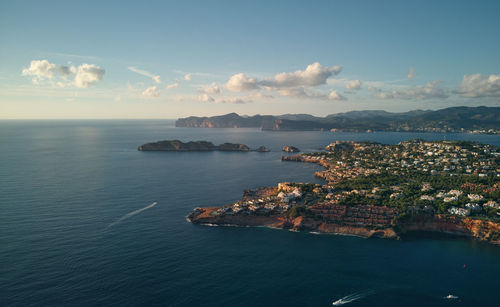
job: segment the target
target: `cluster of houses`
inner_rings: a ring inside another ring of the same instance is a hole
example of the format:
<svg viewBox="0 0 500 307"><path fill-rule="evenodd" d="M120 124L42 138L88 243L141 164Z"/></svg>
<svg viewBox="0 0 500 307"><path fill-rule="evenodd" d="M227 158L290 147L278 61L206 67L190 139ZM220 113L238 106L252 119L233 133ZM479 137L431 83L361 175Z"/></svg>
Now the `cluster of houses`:
<svg viewBox="0 0 500 307"><path fill-rule="evenodd" d="M489 145L477 144L472 144L469 146L463 146L459 143L448 141L438 142L408 141L400 143L391 150L392 155L388 155L381 161L388 165L385 169L392 169L395 173L399 173L405 169L418 170L416 171L427 172L432 175L442 175L453 176L459 174L473 174L480 177L495 176L500 176L500 171L493 158L499 154L494 147Z"/></svg>
<svg viewBox="0 0 500 307"><path fill-rule="evenodd" d="M466 203L464 208L453 206L447 211L451 214L462 216L468 216L473 213L482 211L483 206L490 207L496 209L500 209L500 207L497 202L492 200L482 204L479 203L484 201L484 196L480 194L475 194L471 193L467 194L467 198L470 202ZM435 196L431 195L421 195L420 199L432 202L439 198L440 198L446 203L458 201L460 197L464 195L464 192L460 190L451 190L447 192L443 191L439 191ZM429 191L433 188L430 185L424 184L421 191Z"/></svg>
<svg viewBox="0 0 500 307"><path fill-rule="evenodd" d="M252 214L261 214L285 212L293 206L299 201L303 194L299 187L295 186L291 183L283 182L285 183L279 183L278 188L280 192L276 195L257 198L244 197L244 199L228 206L224 206L213 212L212 214L217 215Z"/></svg>
<svg viewBox="0 0 500 307"><path fill-rule="evenodd" d="M264 214L285 212L297 204L309 203L308 207L312 209L326 220L346 220L355 223L361 222L355 219L368 219L362 223L376 225L389 223L396 211L386 212L381 216L373 210L395 210L384 206L360 207L365 205L351 205L347 207L341 205L344 198L361 195L369 199L380 199L387 196L392 200L405 199L403 184L391 186L374 187L369 189L350 189L346 191L340 191L335 188L338 183L359 177L388 172L405 178L411 175L410 171L418 171L432 175L445 175L468 174L472 176L500 176L500 171L495 159L499 154L494 146L471 143L449 142L431 142L415 140L400 143L396 145L384 145L373 143L359 143L348 141L339 141L329 144L326 148L328 152L303 154L282 157L282 160L317 163L324 167L324 171L317 172L316 176L326 179L327 184L322 186L318 185L303 189L305 184L284 182L279 184L274 194L258 195L251 195L229 206L225 206L217 210L214 214ZM495 200L486 201L483 195L471 193L466 195L462 190L437 191L428 183L423 183L420 191L425 192L419 199L429 202L441 201L453 206L448 210L450 214L464 216L483 211L484 206L499 210L500 208ZM353 212L354 208L358 208L361 212ZM306 200L312 196L313 202ZM461 188L467 190L475 190L465 187Z"/></svg>
<svg viewBox="0 0 500 307"><path fill-rule="evenodd" d="M482 206L480 204L474 203L467 203L465 206L465 208L460 208L453 206L449 209L449 213L455 215L463 216L467 216L471 215L471 213L477 212L482 210Z"/></svg>
<svg viewBox="0 0 500 307"><path fill-rule="evenodd" d="M317 163L323 166L327 170L317 172L316 176L331 182L336 182L347 179L388 171L397 175L404 175L412 171L417 171L434 175L455 176L459 174L469 174L481 177L496 176L500 177L500 170L494 159L500 154L494 146L480 144L470 144L466 146L460 143L449 141L437 142L415 141L402 142L393 146L387 145L363 143L357 143L349 141L337 141L326 146L326 150L330 152L343 152L341 160L328 154L322 154L312 153L283 157L283 160Z"/></svg>
<svg viewBox="0 0 500 307"><path fill-rule="evenodd" d="M224 206L213 212L212 214L217 215L223 215L246 214L252 214L256 213L263 214L274 212L282 212L287 210L291 208L290 204L279 201L278 199L269 197L270 198L241 201L240 201L228 206Z"/></svg>

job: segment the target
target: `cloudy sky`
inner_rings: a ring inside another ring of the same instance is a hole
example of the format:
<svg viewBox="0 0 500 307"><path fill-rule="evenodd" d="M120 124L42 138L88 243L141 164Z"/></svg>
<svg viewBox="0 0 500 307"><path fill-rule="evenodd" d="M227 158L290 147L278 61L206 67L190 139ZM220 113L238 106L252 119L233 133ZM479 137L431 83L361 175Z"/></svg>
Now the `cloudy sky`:
<svg viewBox="0 0 500 307"><path fill-rule="evenodd" d="M174 118L191 115L217 115L232 112L251 115L262 114L306 113L320 116L349 110L380 109L397 112L418 109L436 109L453 106L500 106L500 1L330 1L141 1L1 1L0 9L0 118Z"/></svg>

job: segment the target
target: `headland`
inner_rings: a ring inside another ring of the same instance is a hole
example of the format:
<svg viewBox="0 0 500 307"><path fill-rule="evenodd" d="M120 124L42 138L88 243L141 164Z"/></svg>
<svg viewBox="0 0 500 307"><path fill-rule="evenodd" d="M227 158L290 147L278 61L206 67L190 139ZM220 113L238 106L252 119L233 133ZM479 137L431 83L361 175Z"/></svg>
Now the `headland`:
<svg viewBox="0 0 500 307"><path fill-rule="evenodd" d="M234 203L218 207L196 208L187 218L194 224L250 226L261 226L301 231L399 239L410 233L419 232L441 233L467 237L500 245L500 206L498 202L500 195L500 154L498 148L494 146L468 142L453 142L449 141L431 142L419 140L412 140L393 145L386 145L370 142L339 141L328 145L323 152L305 153L282 157L282 161L317 163L325 168L314 175L325 180L325 184L283 182L276 186L244 191L242 199Z"/></svg>

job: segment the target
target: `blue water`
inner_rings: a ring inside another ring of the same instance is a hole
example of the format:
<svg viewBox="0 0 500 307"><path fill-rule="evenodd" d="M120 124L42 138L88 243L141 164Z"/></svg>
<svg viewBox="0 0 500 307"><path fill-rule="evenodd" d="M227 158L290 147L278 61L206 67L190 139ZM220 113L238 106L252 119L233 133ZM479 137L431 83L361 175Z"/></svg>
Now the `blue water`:
<svg viewBox="0 0 500 307"><path fill-rule="evenodd" d="M426 139L465 139L500 145L498 136L455 134L288 132L262 132L256 129L211 129L173 128L173 121L151 120L147 121L0 121L0 306L81 306L96 305L119 306L142 305L183 306L330 306L333 301L354 293L361 293L347 306L463 306L494 305L499 302L500 247L462 239L442 238L415 238L404 242L333 235L317 235L259 228L205 227L189 224L184 218L194 207L226 204L238 200L244 189L276 184L281 181L321 182L313 177L316 165L280 161L282 145L294 145L304 150L313 150L337 139L368 140L391 143L418 137ZM136 147L146 142L174 138L182 140L209 140L215 143L240 142L255 148L264 144L272 153L233 153L229 152L183 153L139 152ZM449 294L457 295L459 300L442 299Z"/></svg>

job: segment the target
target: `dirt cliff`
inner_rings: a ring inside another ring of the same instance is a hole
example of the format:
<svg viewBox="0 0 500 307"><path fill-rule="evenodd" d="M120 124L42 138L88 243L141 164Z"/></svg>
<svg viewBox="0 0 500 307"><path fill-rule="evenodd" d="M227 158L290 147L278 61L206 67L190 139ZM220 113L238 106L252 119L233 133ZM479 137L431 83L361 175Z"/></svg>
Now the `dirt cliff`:
<svg viewBox="0 0 500 307"><path fill-rule="evenodd" d="M455 216L435 215L431 217L414 217L398 224L398 231L402 233L411 232L430 232L443 233L474 238L478 240L485 241L496 244L500 244L500 225L493 222L479 219L465 218Z"/></svg>

